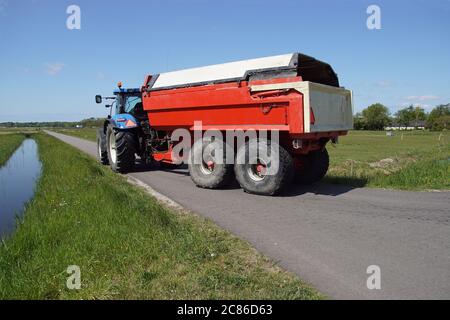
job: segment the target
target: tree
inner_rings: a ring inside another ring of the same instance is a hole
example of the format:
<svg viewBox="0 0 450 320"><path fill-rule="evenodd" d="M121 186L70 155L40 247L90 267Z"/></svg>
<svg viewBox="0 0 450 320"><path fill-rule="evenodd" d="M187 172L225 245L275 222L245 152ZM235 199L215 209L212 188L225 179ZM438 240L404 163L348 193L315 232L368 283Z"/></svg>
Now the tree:
<svg viewBox="0 0 450 320"><path fill-rule="evenodd" d="M100 127L102 126L104 122L104 118L98 118L90 117L92 118L82 120L82 121L79 123L85 127Z"/></svg>
<svg viewBox="0 0 450 320"><path fill-rule="evenodd" d="M439 105L434 108L430 113L427 118L426 127L432 130L437 131L450 128L450 104L446 104L448 105Z"/></svg>
<svg viewBox="0 0 450 320"><path fill-rule="evenodd" d="M414 125L415 129L419 126L419 122L427 119L427 115L425 111L422 107L418 106L414 107L411 104L410 106L400 110L395 114L395 121L400 125L402 125L406 127Z"/></svg>
<svg viewBox="0 0 450 320"><path fill-rule="evenodd" d="M380 103L376 103L371 105L362 111L362 115L364 120L364 124L365 124L364 128L368 130L381 130L385 127L390 124L389 112L388 108Z"/></svg>
<svg viewBox="0 0 450 320"><path fill-rule="evenodd" d="M353 126L355 130L364 130L366 126L366 124L364 118L360 112L359 112L355 114L353 120Z"/></svg>
<svg viewBox="0 0 450 320"><path fill-rule="evenodd" d="M416 106L414 109L414 126L416 130L419 125L419 121L423 121L426 120L427 116L424 109L419 106Z"/></svg>
<svg viewBox="0 0 450 320"><path fill-rule="evenodd" d="M408 107L400 110L396 112L395 117L398 124L407 127L410 125L412 121L416 118L416 114L413 106L411 105Z"/></svg>
<svg viewBox="0 0 450 320"><path fill-rule="evenodd" d="M450 117L449 115L445 115L436 119L435 125L434 126L434 130L443 131L441 130L446 130L450 129Z"/></svg>

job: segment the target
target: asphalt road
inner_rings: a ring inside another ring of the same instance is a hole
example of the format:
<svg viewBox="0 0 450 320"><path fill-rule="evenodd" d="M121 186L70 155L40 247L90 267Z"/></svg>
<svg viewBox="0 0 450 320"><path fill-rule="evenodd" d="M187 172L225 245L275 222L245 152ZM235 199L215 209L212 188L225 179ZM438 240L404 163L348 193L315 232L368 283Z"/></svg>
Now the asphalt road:
<svg viewBox="0 0 450 320"><path fill-rule="evenodd" d="M186 170L180 169L173 171L154 170L130 173L133 177L138 179L187 208L213 220L217 224L251 243L254 247L286 269L295 273L323 293L334 299L450 299L450 192L406 192L319 184L307 187L293 186L284 195L277 197L266 197L247 194L237 187L224 190L208 190L197 188L191 181ZM93 156L96 154L96 145L92 142L55 133L50 134ZM367 289L367 268L371 265L379 265L381 273L381 289Z"/></svg>

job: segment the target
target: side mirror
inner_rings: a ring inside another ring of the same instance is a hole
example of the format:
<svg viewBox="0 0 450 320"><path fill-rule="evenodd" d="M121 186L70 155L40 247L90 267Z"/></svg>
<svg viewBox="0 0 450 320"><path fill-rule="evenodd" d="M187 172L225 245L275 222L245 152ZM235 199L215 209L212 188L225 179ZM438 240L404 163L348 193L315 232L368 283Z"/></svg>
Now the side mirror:
<svg viewBox="0 0 450 320"><path fill-rule="evenodd" d="M95 98L96 103L99 104L102 102L102 96L100 95L96 95Z"/></svg>

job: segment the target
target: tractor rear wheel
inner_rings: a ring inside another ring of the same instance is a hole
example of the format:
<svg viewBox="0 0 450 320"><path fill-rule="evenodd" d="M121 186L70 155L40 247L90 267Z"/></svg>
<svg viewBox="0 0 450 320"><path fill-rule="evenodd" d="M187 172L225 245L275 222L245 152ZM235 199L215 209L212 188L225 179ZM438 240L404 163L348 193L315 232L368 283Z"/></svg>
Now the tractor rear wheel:
<svg viewBox="0 0 450 320"><path fill-rule="evenodd" d="M222 140L206 141L199 140L192 146L190 154L189 172L192 180L198 187L212 189L224 187L233 179L233 164L226 164L226 145Z"/></svg>
<svg viewBox="0 0 450 320"><path fill-rule="evenodd" d="M106 138L106 134L105 134L103 129L102 128L97 130L97 158L100 163L104 165L108 165L109 163L107 148Z"/></svg>
<svg viewBox="0 0 450 320"><path fill-rule="evenodd" d="M107 136L108 157L110 165L113 171L123 173L130 171L135 164L136 142L136 134L128 130L118 130L113 128L110 124L107 129L106 138Z"/></svg>
<svg viewBox="0 0 450 320"><path fill-rule="evenodd" d="M295 181L301 184L311 184L316 182L322 179L326 174L328 170L329 164L329 156L326 148L322 148L324 149L311 152L309 154L296 157L295 162L296 166Z"/></svg>
<svg viewBox="0 0 450 320"><path fill-rule="evenodd" d="M291 182L293 175L293 160L290 154L281 146L272 141L260 139L249 141L238 149L234 169L236 178L240 185L246 192L261 195L276 195ZM275 151L277 146L278 152Z"/></svg>

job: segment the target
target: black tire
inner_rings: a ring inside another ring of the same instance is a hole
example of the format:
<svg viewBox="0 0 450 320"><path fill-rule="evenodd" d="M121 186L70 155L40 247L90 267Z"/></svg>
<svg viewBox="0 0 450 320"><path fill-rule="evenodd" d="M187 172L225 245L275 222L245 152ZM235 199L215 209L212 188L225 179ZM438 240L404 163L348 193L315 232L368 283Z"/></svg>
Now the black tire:
<svg viewBox="0 0 450 320"><path fill-rule="evenodd" d="M271 153L271 147L275 142L259 139L257 144L254 140L248 142L240 147L237 152L234 168L236 178L242 188L249 193L263 195L276 195L286 187L291 181L293 177L293 160L290 154L282 147L278 145L279 157L278 169L270 174L265 175L260 172L256 172L255 167L259 165L254 163L254 159L250 159L252 154L256 156L259 163L264 163L270 167L270 163L274 164L277 160L277 155ZM275 170L276 166L274 166L272 170Z"/></svg>
<svg viewBox="0 0 450 320"><path fill-rule="evenodd" d="M98 129L97 134L97 158L100 163L104 165L108 165L109 163L107 148L106 139L106 134L105 134L103 129Z"/></svg>
<svg viewBox="0 0 450 320"><path fill-rule="evenodd" d="M125 173L131 170L135 164L135 157L137 141L135 133L131 131L127 130L118 130L114 129L112 125L109 125L106 132L107 142L108 157L110 165L112 170L116 172ZM111 145L115 143L115 148ZM115 149L115 155L113 150L111 149Z"/></svg>
<svg viewBox="0 0 450 320"><path fill-rule="evenodd" d="M326 148L322 148L324 149L311 152L307 155L298 157L296 160L300 162L300 167L296 168L295 179L296 182L302 184L311 184L321 180L326 174L328 170L329 164L329 156Z"/></svg>
<svg viewBox="0 0 450 320"><path fill-rule="evenodd" d="M226 164L226 144L222 141L218 140L212 141L202 141L200 140L192 146L190 154L190 162L188 166L191 179L197 187L213 189L224 187L230 183L233 178L233 164ZM208 152L214 150L220 150L217 148L222 148L223 159L218 163L220 161L214 161L214 156L219 154L214 152ZM205 152L205 161L209 160L213 162L213 166L208 166L203 160L203 152ZM197 156L200 161L195 161Z"/></svg>

